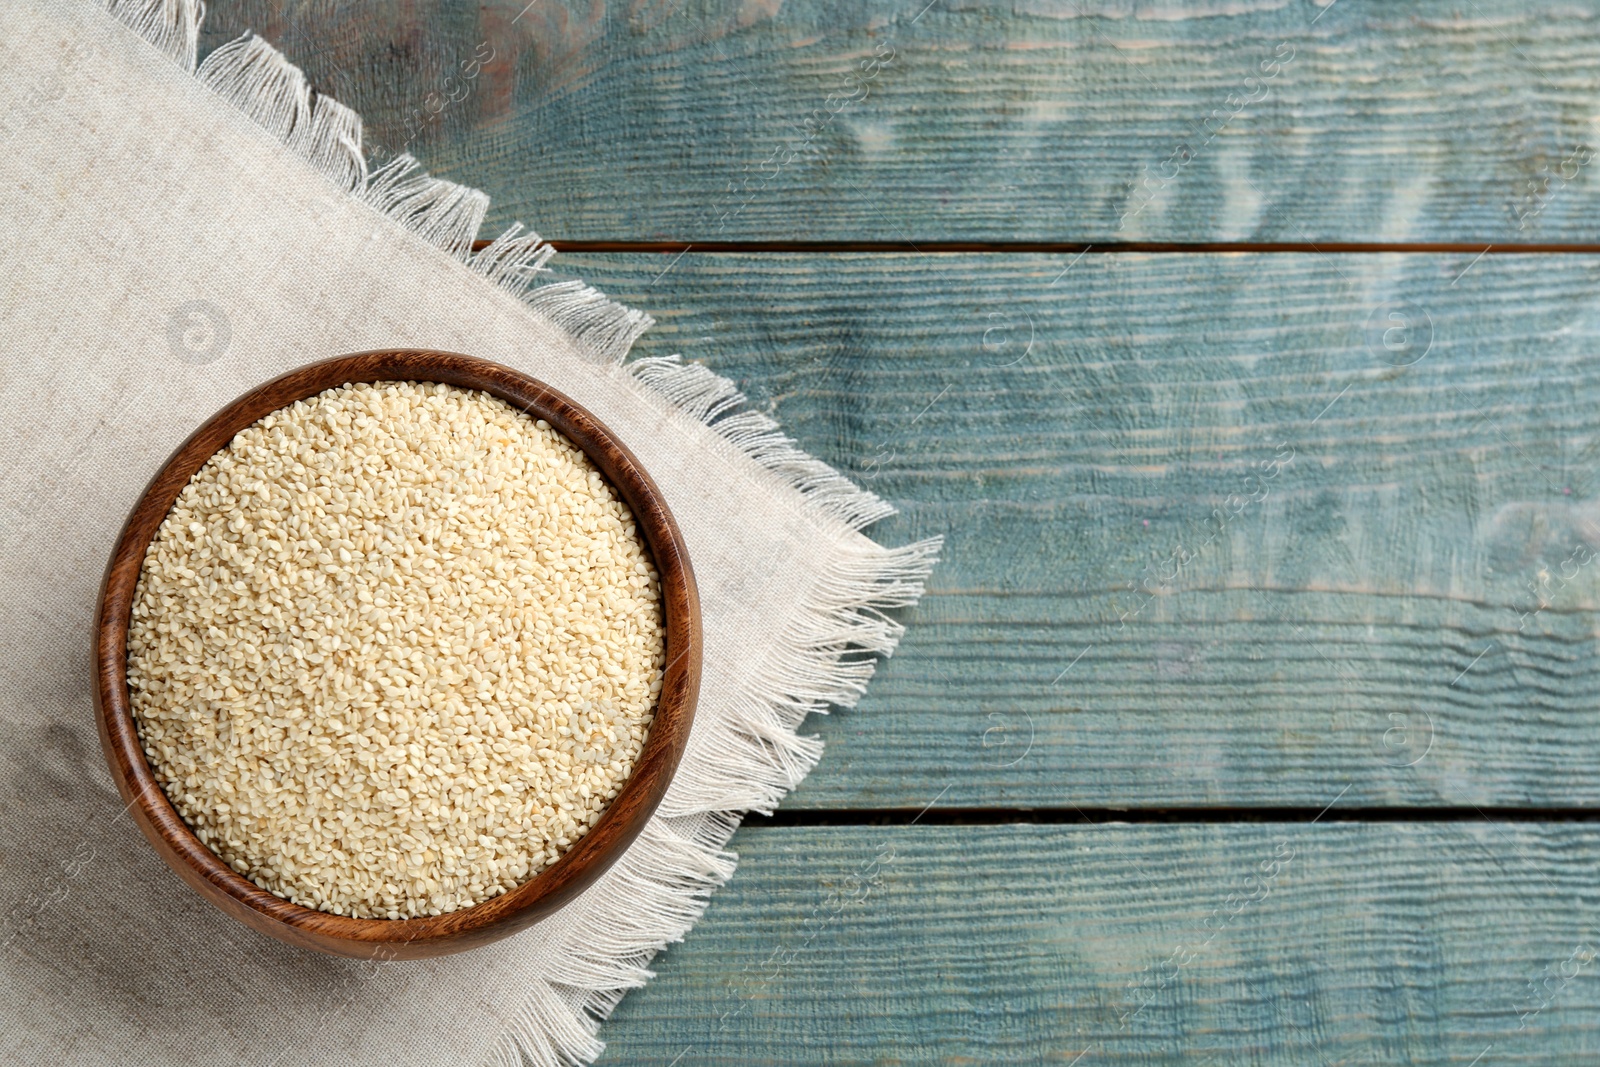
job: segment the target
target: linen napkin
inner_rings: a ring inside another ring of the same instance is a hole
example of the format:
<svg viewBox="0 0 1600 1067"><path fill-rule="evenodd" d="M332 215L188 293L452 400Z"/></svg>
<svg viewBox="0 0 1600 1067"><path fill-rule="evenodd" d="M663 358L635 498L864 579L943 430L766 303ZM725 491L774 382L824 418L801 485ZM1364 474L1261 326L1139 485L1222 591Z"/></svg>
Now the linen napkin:
<svg viewBox="0 0 1600 1067"><path fill-rule="evenodd" d="M913 604L938 550L934 541L885 550L858 532L891 509L800 449L711 370L673 358L625 359L650 319L577 282L541 284L552 250L520 227L473 252L488 198L472 189L430 178L405 156L369 172L357 115L318 93L267 42L248 36L197 62L198 0L15 0L0 6L0 411L0 596L0 715L0 1063L579 1064L599 1055L598 1026L627 989L644 984L652 955L687 932L734 865L724 845L745 810L771 810L820 757L819 743L794 732L808 712L853 703L902 628L877 609ZM124 813L99 751L93 718L88 638L98 581L119 527L150 474L195 426L241 392L294 366L340 354L390 346L460 351L521 368L566 392L615 431L654 477L683 531L704 603L704 683L690 746L669 794L644 835L599 883L558 915L486 950L429 961L364 963L312 955L256 934L204 903L164 866Z"/></svg>

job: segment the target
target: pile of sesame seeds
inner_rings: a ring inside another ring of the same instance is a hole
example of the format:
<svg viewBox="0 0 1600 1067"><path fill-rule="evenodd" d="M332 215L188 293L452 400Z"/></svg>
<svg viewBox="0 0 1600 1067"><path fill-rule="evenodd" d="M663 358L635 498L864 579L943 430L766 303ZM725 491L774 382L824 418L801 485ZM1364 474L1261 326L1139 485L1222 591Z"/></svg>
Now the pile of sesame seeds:
<svg viewBox="0 0 1600 1067"><path fill-rule="evenodd" d="M490 395L433 383L387 382L340 386L280 410L238 433L185 487L147 550L129 632L128 674L133 711L152 770L179 813L202 841L240 874L284 899L335 914L391 919L447 913L499 895L533 877L584 835L623 786L639 756L661 686L664 640L657 575L628 509L585 455L554 429Z"/></svg>

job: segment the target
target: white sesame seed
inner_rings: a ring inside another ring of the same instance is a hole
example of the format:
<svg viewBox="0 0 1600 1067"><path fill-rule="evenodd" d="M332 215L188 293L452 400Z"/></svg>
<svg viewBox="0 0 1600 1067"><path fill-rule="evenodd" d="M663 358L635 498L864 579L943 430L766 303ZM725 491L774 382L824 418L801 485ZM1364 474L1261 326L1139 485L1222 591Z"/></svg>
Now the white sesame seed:
<svg viewBox="0 0 1600 1067"><path fill-rule="evenodd" d="M627 508L579 449L551 427L488 395L432 383L387 382L337 387L281 410L240 432L186 485L146 553L130 625L128 672L133 710L152 770L183 818L229 866L280 897L337 914L383 919L442 914L495 897L538 874L592 827L638 760L660 689L665 644L656 573Z"/></svg>

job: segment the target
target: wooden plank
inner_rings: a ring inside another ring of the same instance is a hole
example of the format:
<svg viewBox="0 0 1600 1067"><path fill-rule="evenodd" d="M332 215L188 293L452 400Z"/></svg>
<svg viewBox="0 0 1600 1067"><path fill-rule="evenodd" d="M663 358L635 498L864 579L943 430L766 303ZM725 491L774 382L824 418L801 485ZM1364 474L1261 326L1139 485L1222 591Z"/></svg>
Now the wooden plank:
<svg viewBox="0 0 1600 1067"><path fill-rule="evenodd" d="M433 0L344 5L245 0L211 6L206 47L251 27L278 42L315 82L366 114L369 140L391 151L407 145L440 173L491 191L496 225L521 217L552 238L717 240L1416 241L1514 242L1600 241L1592 118L1600 107L1600 22L1586 6L1487 0L1389 4L1374 0L1180 6L1067 0L853 5L745 0L643 0L613 5L562 0Z"/></svg>
<svg viewBox="0 0 1600 1067"><path fill-rule="evenodd" d="M600 1064L990 1064L1403 1065L1593 1064L1600 1046L1600 939L1595 924L1600 835L1588 825L1464 823L1338 824L1317 825L876 827L741 830L741 872L714 900L692 938L657 959L658 978L626 999L602 1033L611 1046Z"/></svg>
<svg viewBox="0 0 1600 1067"><path fill-rule="evenodd" d="M919 807L943 789L947 806L1317 805L1348 784L1350 802L1372 805L1588 805L1600 803L1597 698L1600 512L1600 258L1274 255L1268 256L688 256L562 256L556 263L659 316L640 353L684 352L731 376L809 449L899 503L903 513L877 530L888 543L943 533L949 548L898 655L884 665L861 707L817 724L829 753L790 802L798 807ZM1407 339L1388 311L1410 315L1412 349L1387 350Z"/></svg>

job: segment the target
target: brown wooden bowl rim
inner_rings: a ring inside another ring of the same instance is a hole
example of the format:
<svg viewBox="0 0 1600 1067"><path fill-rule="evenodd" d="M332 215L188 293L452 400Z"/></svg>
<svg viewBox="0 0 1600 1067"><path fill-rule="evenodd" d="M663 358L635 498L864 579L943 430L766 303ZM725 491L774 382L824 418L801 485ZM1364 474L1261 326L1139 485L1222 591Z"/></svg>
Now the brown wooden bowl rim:
<svg viewBox="0 0 1600 1067"><path fill-rule="evenodd" d="M99 724L108 761L124 800L139 810L141 826L169 863L207 895L192 874L270 922L252 924L287 940L345 954L370 956L378 946L389 946L391 957L433 955L472 947L519 930L551 914L596 881L638 836L664 796L686 746L698 691L701 662L700 618L696 589L682 537L657 488L630 451L585 409L549 385L509 367L462 354L414 349L393 349L346 355L302 366L246 392L198 427L159 469L132 510L113 551L100 592L94 634ZM308 908L271 894L233 870L199 840L171 804L148 765L132 715L127 682L127 638L134 595L146 550L182 489L199 469L241 430L276 410L341 384L379 381L439 382L491 393L560 430L595 462L629 506L657 567L666 632L666 668L652 724L635 769L593 827L552 865L513 890L473 906L440 915L396 920L341 916Z"/></svg>

